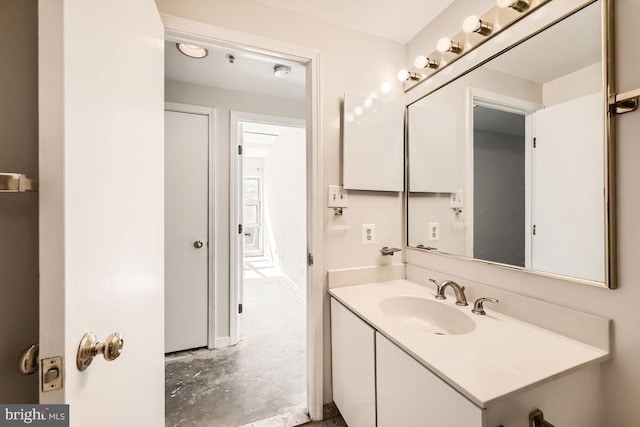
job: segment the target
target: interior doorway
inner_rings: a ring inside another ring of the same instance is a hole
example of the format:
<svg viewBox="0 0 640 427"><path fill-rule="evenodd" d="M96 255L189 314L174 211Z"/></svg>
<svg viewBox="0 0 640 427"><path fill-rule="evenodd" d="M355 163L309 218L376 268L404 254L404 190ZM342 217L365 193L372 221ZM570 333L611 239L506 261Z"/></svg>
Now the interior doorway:
<svg viewBox="0 0 640 427"><path fill-rule="evenodd" d="M270 418L286 419L285 425L295 425L309 420L307 365L307 253L310 246L307 220L309 203L307 196L307 137L304 129L307 107L307 96L304 84L307 73L305 66L285 59L245 52L240 49L203 44L207 51L204 58L188 58L178 51L178 41L166 42L166 72L165 93L167 102L197 105L215 110L214 161L215 181L210 190L212 218L209 249L215 251L215 272L209 276L215 285L209 290L210 335L209 348L198 346L167 356L165 375L166 425L182 425L186 423L238 426ZM278 77L278 67L287 69L294 83L302 77L302 86L293 90ZM246 177L242 174L245 158L248 164L259 165ZM255 112L241 123L234 120L242 110ZM247 141L246 151L238 150L238 137ZM240 167L235 166L226 160L240 155ZM228 206L241 205L229 214ZM181 187L184 193L190 193L189 185ZM246 199L241 189L248 189Z"/></svg>

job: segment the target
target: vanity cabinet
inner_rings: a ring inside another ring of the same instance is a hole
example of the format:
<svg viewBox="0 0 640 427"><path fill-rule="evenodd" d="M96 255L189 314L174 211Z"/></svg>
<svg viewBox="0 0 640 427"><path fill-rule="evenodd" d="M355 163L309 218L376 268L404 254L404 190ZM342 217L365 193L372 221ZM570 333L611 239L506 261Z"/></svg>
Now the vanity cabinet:
<svg viewBox="0 0 640 427"><path fill-rule="evenodd" d="M604 427L600 370L599 364L589 364L560 376L550 376L548 380L499 396L481 404L445 380L448 375L445 371L442 378L332 297L331 304L332 377L334 401L349 427L500 427L529 427L529 413L538 408L542 410L547 421L558 426ZM492 381L482 381L489 391L505 380L497 377ZM478 378L482 377L482 372L469 371L467 366L456 366L455 370L463 370ZM488 358L485 363L494 365L499 363ZM482 356L469 354L469 360Z"/></svg>
<svg viewBox="0 0 640 427"><path fill-rule="evenodd" d="M375 330L338 302L331 298L331 329L333 400L349 427L371 427L376 425L375 366Z"/></svg>
<svg viewBox="0 0 640 427"><path fill-rule="evenodd" d="M384 336L376 332L377 411L378 427L416 426L451 427L483 427L483 411L436 376Z"/></svg>

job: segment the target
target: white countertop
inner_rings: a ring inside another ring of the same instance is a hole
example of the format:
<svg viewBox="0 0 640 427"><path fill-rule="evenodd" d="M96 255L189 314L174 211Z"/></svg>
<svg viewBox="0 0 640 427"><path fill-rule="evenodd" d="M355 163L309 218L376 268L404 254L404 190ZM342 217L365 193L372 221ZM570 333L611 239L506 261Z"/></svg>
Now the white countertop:
<svg viewBox="0 0 640 427"><path fill-rule="evenodd" d="M485 408L502 399L593 363L597 363L608 359L609 353L605 351L491 310L491 304L485 304L486 316L471 314L472 302L466 307L455 306L455 298L448 295L446 301L435 300L435 289L406 280L394 280L384 282L330 289L330 294L381 333L411 355L418 361L481 408ZM439 335L431 333L418 333L380 310L380 302L387 298L396 296L411 296L427 298L458 309L476 322L476 329L470 333L459 335Z"/></svg>

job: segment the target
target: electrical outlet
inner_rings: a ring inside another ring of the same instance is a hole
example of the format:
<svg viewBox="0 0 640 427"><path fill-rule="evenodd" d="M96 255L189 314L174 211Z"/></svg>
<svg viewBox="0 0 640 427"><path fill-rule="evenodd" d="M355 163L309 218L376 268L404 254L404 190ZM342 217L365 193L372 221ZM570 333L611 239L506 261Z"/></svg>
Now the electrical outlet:
<svg viewBox="0 0 640 427"><path fill-rule="evenodd" d="M430 222L429 224L428 222L428 227L429 231L428 238L429 241L439 241L440 237L440 226L438 222Z"/></svg>
<svg viewBox="0 0 640 427"><path fill-rule="evenodd" d="M373 245L375 242L375 224L363 224L362 227L362 244L365 245Z"/></svg>
<svg viewBox="0 0 640 427"><path fill-rule="evenodd" d="M328 193L327 208L344 208L348 207L348 197L347 192L342 186L334 185L330 185L328 189Z"/></svg>

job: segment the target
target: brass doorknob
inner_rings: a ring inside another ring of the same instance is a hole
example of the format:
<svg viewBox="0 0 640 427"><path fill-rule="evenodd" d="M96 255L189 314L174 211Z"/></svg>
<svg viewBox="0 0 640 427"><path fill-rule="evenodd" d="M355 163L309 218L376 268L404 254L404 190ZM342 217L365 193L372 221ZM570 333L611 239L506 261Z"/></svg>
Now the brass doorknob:
<svg viewBox="0 0 640 427"><path fill-rule="evenodd" d="M193 246L198 249L202 248L204 245L204 243L202 241L198 240L194 242Z"/></svg>
<svg viewBox="0 0 640 427"><path fill-rule="evenodd" d="M77 367L80 371L84 371L91 363L96 355L101 354L104 356L105 360L110 361L117 359L120 355L122 351L124 342L122 337L119 333L115 333L108 336L104 342L98 342L95 334L91 332L84 335L79 346L77 356Z"/></svg>

